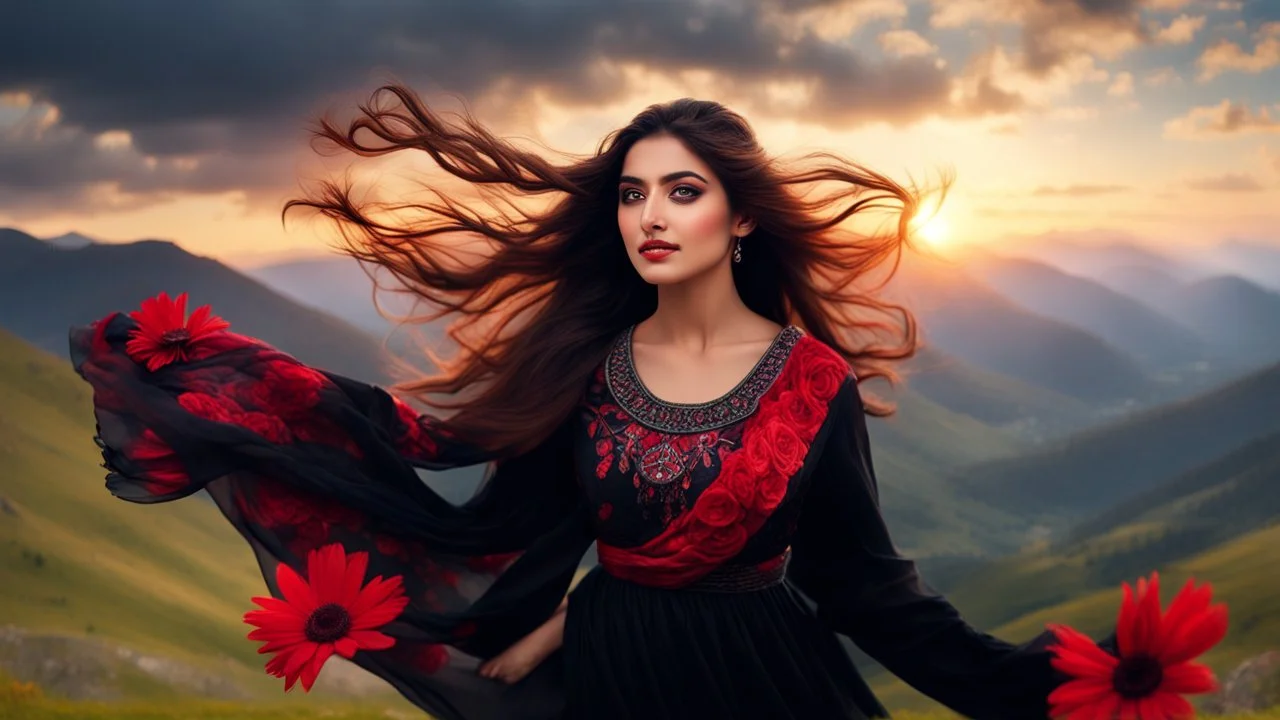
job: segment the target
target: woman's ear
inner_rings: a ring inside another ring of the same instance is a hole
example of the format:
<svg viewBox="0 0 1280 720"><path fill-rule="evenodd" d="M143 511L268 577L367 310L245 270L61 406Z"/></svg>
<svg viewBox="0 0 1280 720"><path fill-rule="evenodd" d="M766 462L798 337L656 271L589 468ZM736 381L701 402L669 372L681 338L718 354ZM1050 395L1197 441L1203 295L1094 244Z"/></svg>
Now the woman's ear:
<svg viewBox="0 0 1280 720"><path fill-rule="evenodd" d="M753 232L756 226L754 219L739 215L734 225L734 235L740 237L745 236Z"/></svg>

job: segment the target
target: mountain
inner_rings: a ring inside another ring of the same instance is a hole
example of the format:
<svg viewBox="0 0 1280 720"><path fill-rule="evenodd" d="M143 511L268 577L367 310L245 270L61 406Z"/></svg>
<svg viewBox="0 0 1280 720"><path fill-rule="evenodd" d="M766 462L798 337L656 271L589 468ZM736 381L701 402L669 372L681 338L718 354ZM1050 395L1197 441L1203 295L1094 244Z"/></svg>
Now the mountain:
<svg viewBox="0 0 1280 720"><path fill-rule="evenodd" d="M1280 394L1280 363L1243 377L1223 387L1189 399L1142 411L1125 419L1092 428L1025 455L978 464L958 471L950 481L962 495L1026 519L1028 523L1043 522L1060 527L1146 492L1177 475L1214 460L1249 443L1280 430L1280 413L1275 412Z"/></svg>
<svg viewBox="0 0 1280 720"><path fill-rule="evenodd" d="M1152 245L1126 233L1075 231L1055 231L1036 236L1012 239L999 245L1001 254L1036 260L1049 264L1073 275L1096 279L1118 268L1138 266L1152 269L1181 281L1192 281L1211 273L1192 254L1185 251L1175 251L1166 245L1157 250Z"/></svg>
<svg viewBox="0 0 1280 720"><path fill-rule="evenodd" d="M1137 264L1112 267L1098 274L1095 280L1112 290L1126 295L1146 304L1153 309L1157 310L1173 300L1185 286L1183 281L1158 268Z"/></svg>
<svg viewBox="0 0 1280 720"><path fill-rule="evenodd" d="M926 347L905 364L903 386L946 409L965 415L1024 439L1039 442L1085 427L1098 419L1098 413L1084 401L1007 376L980 369L932 347Z"/></svg>
<svg viewBox="0 0 1280 720"><path fill-rule="evenodd" d="M1186 369L1206 359L1210 351L1205 341L1190 330L1135 299L1110 289L1095 281L1066 273L1048 264L1031 260L987 255L967 262L966 267L993 288L1033 312L1085 329L1152 368L1163 370Z"/></svg>
<svg viewBox="0 0 1280 720"><path fill-rule="evenodd" d="M212 259L196 256L167 241L146 241L124 244L94 244L71 250L56 248L17 230L0 230L0 326L62 357L66 354L68 327L97 320L110 312L135 310L142 300L165 290L172 295L189 292L189 309L209 303L217 314L231 323L235 331L265 339L309 364L371 382L384 382L392 377L391 358L371 335L341 320L299 304Z"/></svg>
<svg viewBox="0 0 1280 720"><path fill-rule="evenodd" d="M58 236L44 239L44 242L61 249L78 249L98 242L97 240L75 232L71 232Z"/></svg>
<svg viewBox="0 0 1280 720"><path fill-rule="evenodd" d="M1163 311L1208 340L1218 351L1251 363L1265 363L1280 360L1280 292L1270 291L1241 277L1228 275L1208 278L1187 286L1163 303Z"/></svg>
<svg viewBox="0 0 1280 720"><path fill-rule="evenodd" d="M1224 273L1238 275L1269 289L1280 291L1280 244L1257 241L1237 240L1228 240L1205 250L1201 255L1206 265L1218 268Z"/></svg>
<svg viewBox="0 0 1280 720"><path fill-rule="evenodd" d="M1135 359L1085 330L1028 311L971 276L959 264L914 258L905 263L887 288L885 297L902 303L918 316L923 342L984 370L1004 375L1101 407L1122 408L1156 397L1158 390Z"/></svg>
<svg viewBox="0 0 1280 720"><path fill-rule="evenodd" d="M344 256L297 260L247 269L244 273L298 302L321 310L374 334L383 335L390 327L390 322L379 313L374 303L373 281L358 261ZM380 292L377 300L385 305L390 298L389 293ZM411 309L398 302L396 307L389 308L394 312L402 312ZM385 279L375 274L385 284Z"/></svg>

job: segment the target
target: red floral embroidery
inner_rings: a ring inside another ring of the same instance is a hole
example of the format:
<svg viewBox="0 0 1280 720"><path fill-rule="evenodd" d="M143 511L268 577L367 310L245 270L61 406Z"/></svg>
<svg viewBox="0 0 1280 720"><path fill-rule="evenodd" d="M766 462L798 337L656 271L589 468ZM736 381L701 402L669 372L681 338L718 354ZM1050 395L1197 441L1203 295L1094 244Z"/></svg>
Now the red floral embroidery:
<svg viewBox="0 0 1280 720"><path fill-rule="evenodd" d="M241 511L248 520L269 529L292 529L299 543L290 550L313 549L326 541L333 527L338 526L354 531L361 529L365 522L362 514L331 499L313 496L297 490L283 483L260 478L254 483L252 495L242 494L238 495Z"/></svg>
<svg viewBox="0 0 1280 720"><path fill-rule="evenodd" d="M179 459L170 446L151 430L146 428L137 438L127 450L126 455L143 467L145 486L148 492L153 495L164 495L181 491L189 484L189 478Z"/></svg>
<svg viewBox="0 0 1280 720"><path fill-rule="evenodd" d="M587 431L595 441L595 449L599 459L595 469L596 479L605 480L611 471L623 475L636 490L636 501L644 518L655 518L665 525L688 510L687 492L696 482L695 473L704 472L713 475L718 465L736 446L735 438L719 429L696 433L670 433L648 427L635 421L628 412L612 402L602 400L591 405ZM603 368L597 371L590 394L594 397L606 398ZM611 510L600 512L600 520L606 519Z"/></svg>
<svg viewBox="0 0 1280 720"><path fill-rule="evenodd" d="M423 644L418 646L412 660L412 665L425 674L431 675L437 673L447 665L449 660L449 652L447 646L440 644Z"/></svg>
<svg viewBox="0 0 1280 720"><path fill-rule="evenodd" d="M806 336L798 342L780 376L762 399L756 413L747 420L743 431L744 448L724 458L719 478L697 498L691 511L680 516L659 535L640 547L624 548L597 542L601 562L612 575L653 586L679 587L695 581L738 553L784 498L792 475L799 469L835 395L850 371L847 361L820 342Z"/></svg>
<svg viewBox="0 0 1280 720"><path fill-rule="evenodd" d="M280 417L259 412L244 412L235 416L232 421L271 442L276 443L286 443L293 441L293 436L288 427Z"/></svg>
<svg viewBox="0 0 1280 720"><path fill-rule="evenodd" d="M199 417L216 422L231 422L235 416L242 412L242 408L230 399L216 395L199 392L185 392L177 397L179 405L189 412Z"/></svg>
<svg viewBox="0 0 1280 720"><path fill-rule="evenodd" d="M268 364L260 379L242 390L252 405L261 411L287 418L303 417L319 403L321 389L327 384L327 379L321 372L297 363L280 360L271 360Z"/></svg>
<svg viewBox="0 0 1280 720"><path fill-rule="evenodd" d="M429 427L430 417L419 413L410 405L398 397L392 396L400 425L400 433L395 439L398 451L411 458L429 462L439 457L439 448L434 429Z"/></svg>

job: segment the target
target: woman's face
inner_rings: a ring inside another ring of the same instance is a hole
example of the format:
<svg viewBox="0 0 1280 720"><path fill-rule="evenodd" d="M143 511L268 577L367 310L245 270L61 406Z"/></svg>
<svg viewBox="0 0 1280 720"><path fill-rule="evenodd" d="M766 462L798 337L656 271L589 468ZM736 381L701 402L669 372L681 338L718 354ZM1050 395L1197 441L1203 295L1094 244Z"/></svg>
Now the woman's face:
<svg viewBox="0 0 1280 720"><path fill-rule="evenodd" d="M746 234L751 227L731 212L725 189L707 166L677 139L668 135L655 135L636 141L626 156L618 187L618 224L630 259L643 279L654 285L681 283L730 262L735 236Z"/></svg>

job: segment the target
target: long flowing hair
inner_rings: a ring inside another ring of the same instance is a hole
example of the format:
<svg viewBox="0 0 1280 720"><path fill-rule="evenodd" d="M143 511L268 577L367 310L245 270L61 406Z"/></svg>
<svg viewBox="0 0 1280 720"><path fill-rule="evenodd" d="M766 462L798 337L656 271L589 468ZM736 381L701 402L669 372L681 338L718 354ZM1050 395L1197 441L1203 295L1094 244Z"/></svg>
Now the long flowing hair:
<svg viewBox="0 0 1280 720"><path fill-rule="evenodd" d="M404 150L422 150L445 172L472 185L481 208L431 187L432 202L376 207L354 201L351 181L325 180L306 197L289 201L283 208L308 207L336 222L342 238L338 250L373 267L387 270L429 309L409 320L421 324L452 316L448 331L459 350L451 359L432 357L440 371L397 383L393 389L448 412L444 430L501 455L525 452L546 438L575 410L593 373L620 332L655 312L657 288L643 281L627 256L617 222L618 181L627 152L640 139L663 132L675 137L709 166L726 189L731 206L757 221L732 272L738 292L749 309L780 324L795 324L844 355L861 382L876 377L896 380L892 365L913 355L918 341L912 313L877 296L910 241L909 225L921 202L921 192L828 152L812 152L790 163L767 156L744 118L717 102L685 98L645 108L624 127L605 136L592 156L561 154L558 162L495 135L464 108L451 124L405 86L380 86L346 126L323 117L314 131L317 140L361 156L380 156ZM850 219L874 209L890 210L888 228L872 231L853 231ZM892 407L864 394L866 413L886 416ZM539 208L517 201L546 198Z"/></svg>

